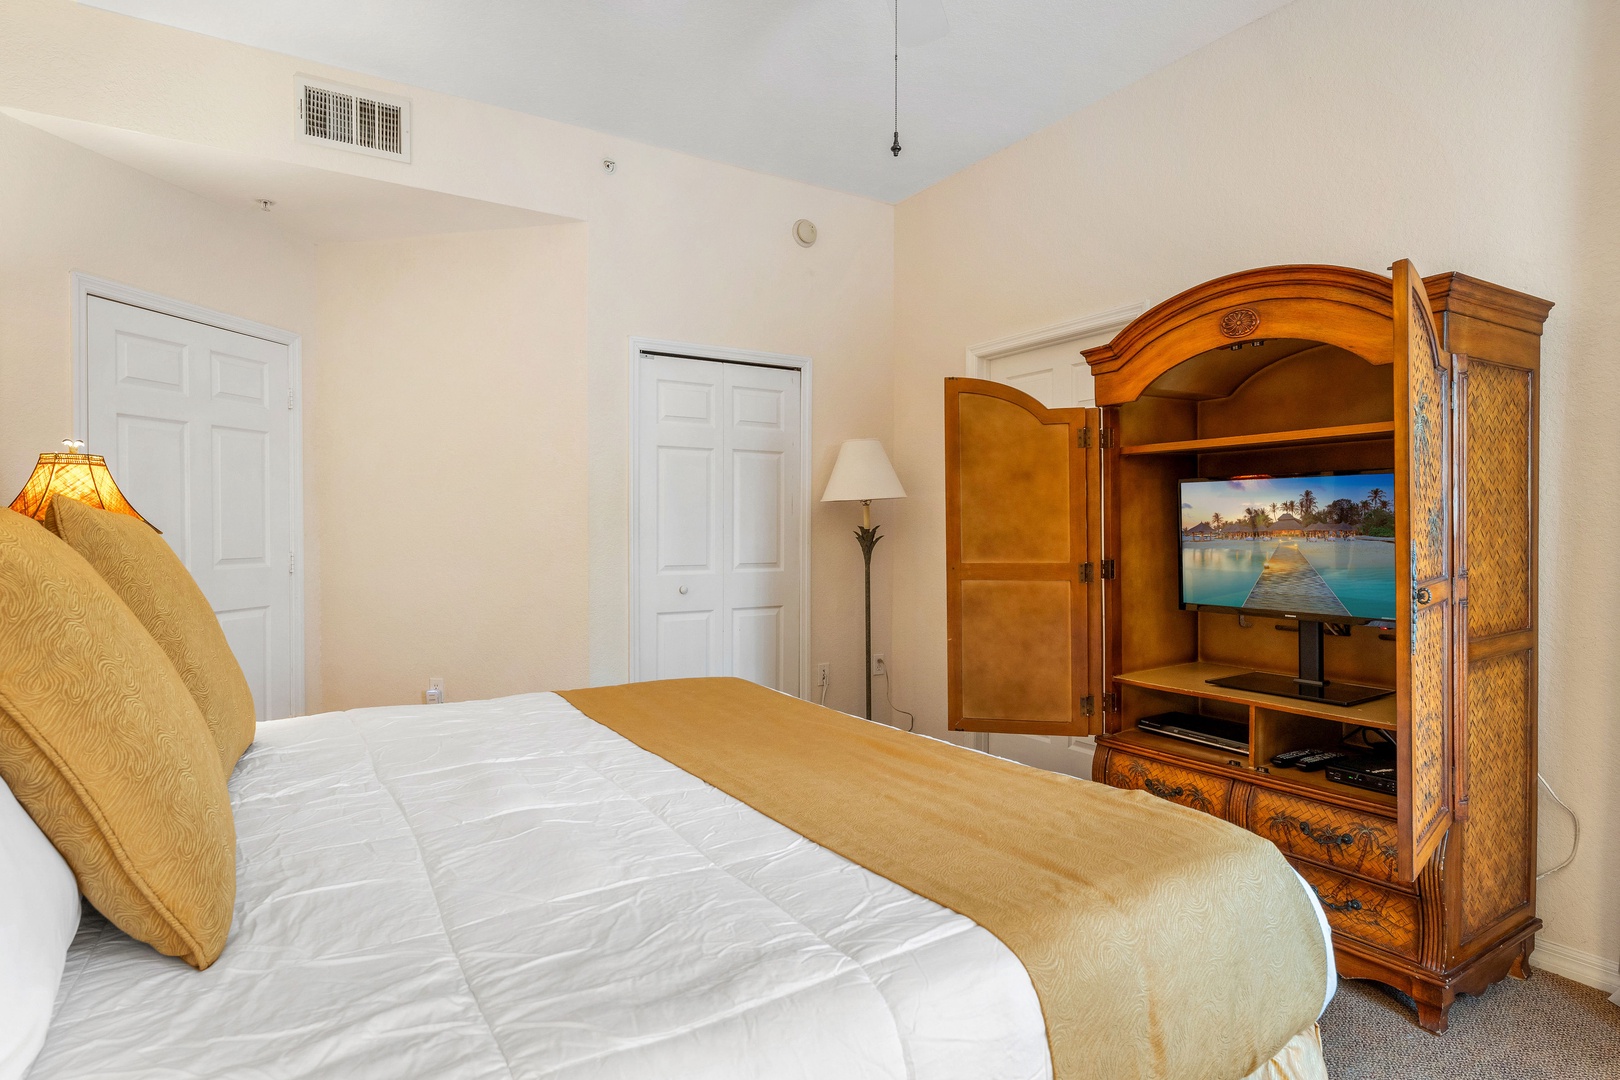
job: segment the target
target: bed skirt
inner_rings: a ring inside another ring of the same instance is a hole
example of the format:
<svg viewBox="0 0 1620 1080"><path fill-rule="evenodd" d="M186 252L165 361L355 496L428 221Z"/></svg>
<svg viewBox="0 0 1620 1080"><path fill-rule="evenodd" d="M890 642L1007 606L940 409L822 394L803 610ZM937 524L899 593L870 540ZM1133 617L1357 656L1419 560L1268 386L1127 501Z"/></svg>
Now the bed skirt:
<svg viewBox="0 0 1620 1080"><path fill-rule="evenodd" d="M1296 1035L1269 1061L1246 1076L1242 1080L1328 1080L1321 1043L1319 1025L1314 1025Z"/></svg>

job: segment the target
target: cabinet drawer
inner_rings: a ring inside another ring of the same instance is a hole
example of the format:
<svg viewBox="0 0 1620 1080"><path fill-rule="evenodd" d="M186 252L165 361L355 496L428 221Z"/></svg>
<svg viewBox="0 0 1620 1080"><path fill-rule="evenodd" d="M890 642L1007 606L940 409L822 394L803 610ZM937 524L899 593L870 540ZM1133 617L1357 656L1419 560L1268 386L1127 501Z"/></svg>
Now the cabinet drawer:
<svg viewBox="0 0 1620 1080"><path fill-rule="evenodd" d="M1110 750L1103 781L1114 787L1143 790L1162 798L1220 817L1226 817L1233 783L1229 780L1167 764L1156 760Z"/></svg>
<svg viewBox="0 0 1620 1080"><path fill-rule="evenodd" d="M1334 935L1342 935L1415 960L1419 947L1419 902L1417 897L1336 873L1299 860L1289 860L1320 897Z"/></svg>
<svg viewBox="0 0 1620 1080"><path fill-rule="evenodd" d="M1389 819L1255 787L1249 807L1248 823L1251 830L1275 843L1282 851L1353 873L1388 881L1398 881L1398 845L1396 823Z"/></svg>

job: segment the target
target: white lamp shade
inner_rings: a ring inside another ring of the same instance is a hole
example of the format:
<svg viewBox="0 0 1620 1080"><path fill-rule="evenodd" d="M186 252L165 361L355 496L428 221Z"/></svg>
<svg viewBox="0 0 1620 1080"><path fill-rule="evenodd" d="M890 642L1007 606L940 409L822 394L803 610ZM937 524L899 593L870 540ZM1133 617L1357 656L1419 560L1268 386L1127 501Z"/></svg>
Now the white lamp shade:
<svg viewBox="0 0 1620 1080"><path fill-rule="evenodd" d="M888 458L880 441L876 439L850 439L842 444L833 471L821 498L821 502L882 500L904 498L906 493Z"/></svg>

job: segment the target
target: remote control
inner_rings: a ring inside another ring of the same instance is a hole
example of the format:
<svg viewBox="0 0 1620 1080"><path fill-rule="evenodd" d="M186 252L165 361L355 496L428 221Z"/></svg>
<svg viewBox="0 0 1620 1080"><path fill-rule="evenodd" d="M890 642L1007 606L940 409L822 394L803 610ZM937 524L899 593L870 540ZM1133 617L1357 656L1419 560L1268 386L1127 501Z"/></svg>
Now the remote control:
<svg viewBox="0 0 1620 1080"><path fill-rule="evenodd" d="M1307 748L1288 751L1274 756L1270 759L1270 765L1280 767L1288 767L1294 765L1302 758L1322 752L1315 748Z"/></svg>
<svg viewBox="0 0 1620 1080"><path fill-rule="evenodd" d="M1322 751L1303 757L1296 762L1294 767L1307 772L1317 771L1323 768L1330 762L1350 756L1344 752L1338 751Z"/></svg>

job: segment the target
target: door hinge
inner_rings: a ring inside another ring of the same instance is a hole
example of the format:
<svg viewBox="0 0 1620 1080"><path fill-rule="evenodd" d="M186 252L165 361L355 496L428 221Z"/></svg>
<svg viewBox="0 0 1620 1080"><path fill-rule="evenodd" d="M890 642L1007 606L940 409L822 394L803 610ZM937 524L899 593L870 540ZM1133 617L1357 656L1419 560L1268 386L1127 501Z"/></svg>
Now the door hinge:
<svg viewBox="0 0 1620 1080"><path fill-rule="evenodd" d="M1105 712L1117 712L1119 709L1119 697L1117 693L1111 691L1102 695L1102 707Z"/></svg>
<svg viewBox="0 0 1620 1080"><path fill-rule="evenodd" d="M1077 444L1080 449L1089 448L1090 444L1090 428L1082 426L1077 433Z"/></svg>
<svg viewBox="0 0 1620 1080"><path fill-rule="evenodd" d="M1106 558L1102 560L1101 571L1101 577L1105 580L1113 580L1116 575L1116 569L1115 560L1111 558Z"/></svg>
<svg viewBox="0 0 1620 1080"><path fill-rule="evenodd" d="M290 387L289 391L287 408L291 411L294 407L295 393L294 389Z"/></svg>
<svg viewBox="0 0 1620 1080"><path fill-rule="evenodd" d="M1111 429L1103 428L1099 428L1099 447L1104 449L1112 447L1113 443L1112 433Z"/></svg>
<svg viewBox="0 0 1620 1080"><path fill-rule="evenodd" d="M295 553L289 553L288 568L289 575L295 574L296 557Z"/></svg>
<svg viewBox="0 0 1620 1080"><path fill-rule="evenodd" d="M1094 563L1088 561L1080 564L1080 579L1081 583L1086 584L1092 583L1094 576Z"/></svg>
<svg viewBox="0 0 1620 1080"><path fill-rule="evenodd" d="M1081 699L1080 704L1081 714L1085 717L1090 717L1094 715L1095 709L1095 699L1093 695L1086 695Z"/></svg>

